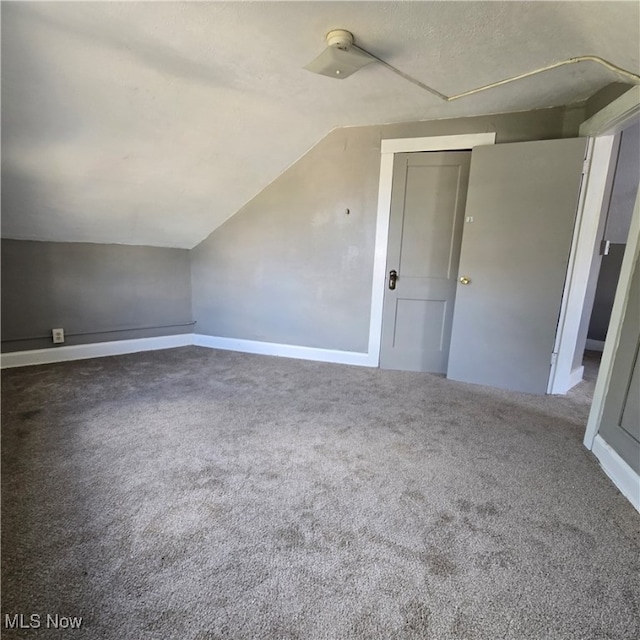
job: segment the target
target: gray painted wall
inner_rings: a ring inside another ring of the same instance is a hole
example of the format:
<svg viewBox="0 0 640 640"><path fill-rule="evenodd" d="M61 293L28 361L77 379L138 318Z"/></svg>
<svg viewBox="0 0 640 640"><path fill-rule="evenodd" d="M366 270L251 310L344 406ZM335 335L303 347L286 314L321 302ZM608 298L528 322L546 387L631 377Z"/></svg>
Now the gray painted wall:
<svg viewBox="0 0 640 640"><path fill-rule="evenodd" d="M6 352L54 346L50 337L52 328L63 327L67 335L66 345L193 332L193 326L171 326L154 329L136 329L164 325L177 325L191 322L191 296L189 250L139 246L21 241L4 239L2 243L2 350ZM87 332L91 334L75 336L71 334Z"/></svg>
<svg viewBox="0 0 640 640"><path fill-rule="evenodd" d="M584 118L584 109L555 108L529 112L404 124L336 129L192 251L193 316L197 323L197 332L209 335L359 352L367 352L381 139L485 132L496 131L498 143L578 136L576 130Z"/></svg>

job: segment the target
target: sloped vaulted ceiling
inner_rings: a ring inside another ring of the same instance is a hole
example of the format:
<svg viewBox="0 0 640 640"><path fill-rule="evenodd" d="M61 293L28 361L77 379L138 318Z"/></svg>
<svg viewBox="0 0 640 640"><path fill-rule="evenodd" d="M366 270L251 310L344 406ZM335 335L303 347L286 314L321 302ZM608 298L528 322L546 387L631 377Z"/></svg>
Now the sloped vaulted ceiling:
<svg viewBox="0 0 640 640"><path fill-rule="evenodd" d="M4 237L56 241L78 241L194 247L334 127L442 118L544 107L580 101L617 78L594 64L574 65L453 103L444 103L374 63L343 82L312 74L301 68L324 49L324 34L335 27L352 30L358 44L442 92L452 94L574 56L594 53L638 74L640 14L638 2L366 2L58 3L2 2L2 227Z"/></svg>

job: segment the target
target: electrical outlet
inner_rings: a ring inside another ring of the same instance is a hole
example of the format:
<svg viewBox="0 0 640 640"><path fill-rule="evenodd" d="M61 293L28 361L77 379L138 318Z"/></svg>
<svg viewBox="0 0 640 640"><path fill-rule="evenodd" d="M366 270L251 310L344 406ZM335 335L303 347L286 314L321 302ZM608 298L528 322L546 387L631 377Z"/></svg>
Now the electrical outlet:
<svg viewBox="0 0 640 640"><path fill-rule="evenodd" d="M52 329L52 333L53 343L57 344L62 343L64 343L65 340L64 335L64 329L62 328L54 328L56 329Z"/></svg>

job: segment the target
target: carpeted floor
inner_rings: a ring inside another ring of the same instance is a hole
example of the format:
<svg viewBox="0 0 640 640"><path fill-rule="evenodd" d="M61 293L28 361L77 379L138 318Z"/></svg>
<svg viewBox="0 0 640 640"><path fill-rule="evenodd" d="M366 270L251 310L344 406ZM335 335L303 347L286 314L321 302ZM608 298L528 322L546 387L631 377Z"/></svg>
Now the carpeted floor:
<svg viewBox="0 0 640 640"><path fill-rule="evenodd" d="M2 638L311 640L508 639L631 639L639 637L640 567L640 517L609 481L582 443L594 373L566 397L536 397L447 381L437 376L306 362L188 347L178 349L2 371L2 540ZM80 630L47 628L47 615L83 617ZM41 622L39 629L10 630L17 613Z"/></svg>

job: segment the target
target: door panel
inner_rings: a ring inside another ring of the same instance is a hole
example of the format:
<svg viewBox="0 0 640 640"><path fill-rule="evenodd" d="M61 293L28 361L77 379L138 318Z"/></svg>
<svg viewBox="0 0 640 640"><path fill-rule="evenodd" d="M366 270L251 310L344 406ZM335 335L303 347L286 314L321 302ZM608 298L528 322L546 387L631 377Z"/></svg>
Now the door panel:
<svg viewBox="0 0 640 640"><path fill-rule="evenodd" d="M602 437L636 473L640 473L640 337L640 261L636 261L633 277L619 344L617 349L608 392L605 401L599 432Z"/></svg>
<svg viewBox="0 0 640 640"><path fill-rule="evenodd" d="M458 284L447 376L455 380L541 394L546 392L576 213L587 139L563 139L479 147L473 151L459 271L459 277L466 276L471 280L467 285Z"/></svg>
<svg viewBox="0 0 640 640"><path fill-rule="evenodd" d="M440 351L443 346L443 333L442 329L445 325L446 317L446 301L438 300L421 300L399 299L396 308L397 313L394 340L394 347L397 340L400 344L404 341L413 344L422 344L427 351Z"/></svg>
<svg viewBox="0 0 640 640"><path fill-rule="evenodd" d="M459 165L433 166L435 158L410 158L409 163L421 161L421 166L408 165L407 170L399 272L405 277L449 279L451 274L452 249L456 239L456 212L457 192L460 169ZM444 158L446 162L452 158Z"/></svg>
<svg viewBox="0 0 640 640"><path fill-rule="evenodd" d="M394 161L387 271L397 270L398 278L395 290L385 289L380 366L386 368L444 373L446 370L455 287L470 158L470 152L427 152L419 153L397 154Z"/></svg>

